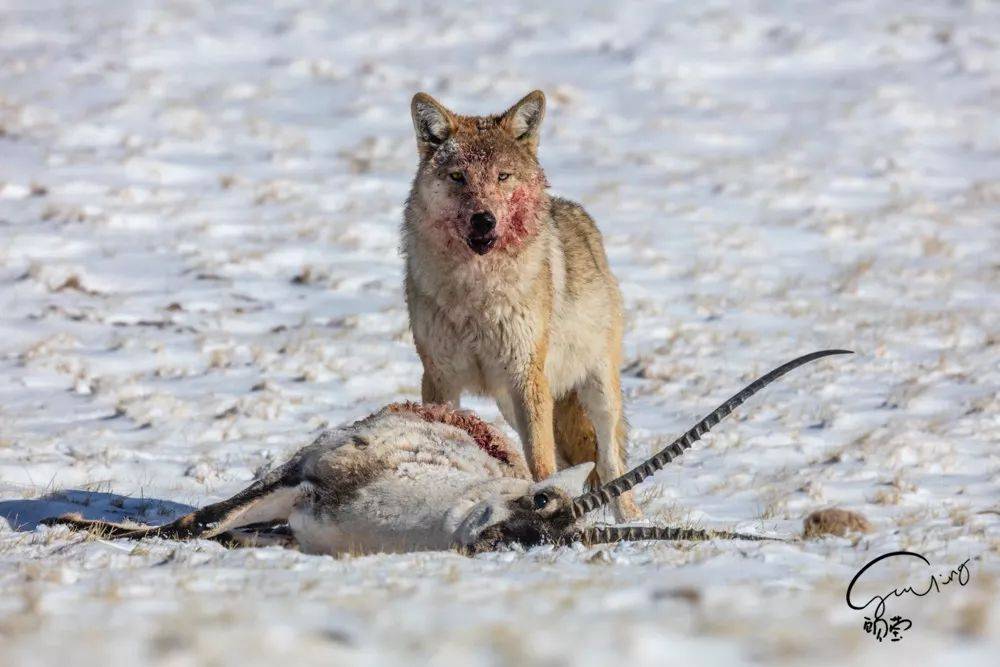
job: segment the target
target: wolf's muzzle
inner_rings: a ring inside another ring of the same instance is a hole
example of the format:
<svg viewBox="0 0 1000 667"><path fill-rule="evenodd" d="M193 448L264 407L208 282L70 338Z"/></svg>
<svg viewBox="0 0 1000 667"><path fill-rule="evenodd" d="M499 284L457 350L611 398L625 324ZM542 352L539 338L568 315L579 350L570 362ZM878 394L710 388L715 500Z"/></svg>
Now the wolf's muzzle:
<svg viewBox="0 0 1000 667"><path fill-rule="evenodd" d="M473 214L470 219L471 226L471 230L466 242L472 250L480 255L484 255L490 251L496 242L497 238L495 231L496 225L496 219L494 215L487 211L481 211Z"/></svg>

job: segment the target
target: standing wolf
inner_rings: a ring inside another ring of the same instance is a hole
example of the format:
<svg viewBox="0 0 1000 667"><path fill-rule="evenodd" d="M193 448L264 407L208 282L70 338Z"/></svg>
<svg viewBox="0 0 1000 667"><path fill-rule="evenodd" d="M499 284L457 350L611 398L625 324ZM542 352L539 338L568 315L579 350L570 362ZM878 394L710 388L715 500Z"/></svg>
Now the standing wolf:
<svg viewBox="0 0 1000 667"><path fill-rule="evenodd" d="M537 159L539 128L546 108L543 92L534 91L498 116L458 116L424 93L415 94L411 107L420 160L406 208L402 232L406 265L405 288L414 340L423 365L422 401L457 405L463 390L493 396L506 420L519 432L533 477L538 481L567 466L595 460L597 478L604 483L623 474L627 425L623 413L619 373L623 327L621 294L609 267L596 224L578 204L546 194L548 183ZM639 512L630 493L617 497L614 509L618 520L634 518Z"/></svg>

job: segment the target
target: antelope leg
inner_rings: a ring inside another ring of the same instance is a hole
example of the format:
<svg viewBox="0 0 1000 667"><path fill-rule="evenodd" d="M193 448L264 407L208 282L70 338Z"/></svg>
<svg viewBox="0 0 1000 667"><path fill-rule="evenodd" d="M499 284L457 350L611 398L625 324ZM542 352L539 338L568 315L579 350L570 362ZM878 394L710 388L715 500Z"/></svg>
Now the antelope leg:
<svg viewBox="0 0 1000 667"><path fill-rule="evenodd" d="M292 508L300 493L299 486L302 480L301 468L302 456L296 456L292 460L271 472L230 498L201 508L162 526L131 526L105 521L84 519L77 513L41 521L47 525L66 525L76 529L96 531L112 538L140 539L149 536L183 540L199 538L212 539L239 527L257 523L287 520Z"/></svg>

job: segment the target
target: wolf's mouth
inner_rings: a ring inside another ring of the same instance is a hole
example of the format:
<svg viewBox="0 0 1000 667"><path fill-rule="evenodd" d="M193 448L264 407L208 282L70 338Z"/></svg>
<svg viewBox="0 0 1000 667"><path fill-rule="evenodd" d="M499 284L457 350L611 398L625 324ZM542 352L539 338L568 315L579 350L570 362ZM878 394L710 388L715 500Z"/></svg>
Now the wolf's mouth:
<svg viewBox="0 0 1000 667"><path fill-rule="evenodd" d="M497 236L491 232L480 236L476 235L470 235L467 239L467 244L473 251L479 255L485 255L493 248L497 240Z"/></svg>

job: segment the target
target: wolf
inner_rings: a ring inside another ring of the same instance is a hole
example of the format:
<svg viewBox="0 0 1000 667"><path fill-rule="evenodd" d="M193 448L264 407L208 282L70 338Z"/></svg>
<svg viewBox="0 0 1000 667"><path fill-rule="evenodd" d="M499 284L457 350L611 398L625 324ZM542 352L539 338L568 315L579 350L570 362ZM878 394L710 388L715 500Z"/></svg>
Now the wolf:
<svg viewBox="0 0 1000 667"><path fill-rule="evenodd" d="M566 467L596 462L592 486L622 475L627 431L619 372L622 359L623 315L622 296L607 261L601 235L594 221L579 204L547 194L548 179L538 161L539 130L545 111L545 95L536 89L500 115L459 116L425 93L415 94L410 105L420 159L402 222L402 249L405 261L405 294L415 346L423 367L421 390L423 402L458 405L464 392L494 397L504 418L519 434L532 475L537 482ZM618 521L636 518L640 513L630 492L615 499L613 510Z"/></svg>

